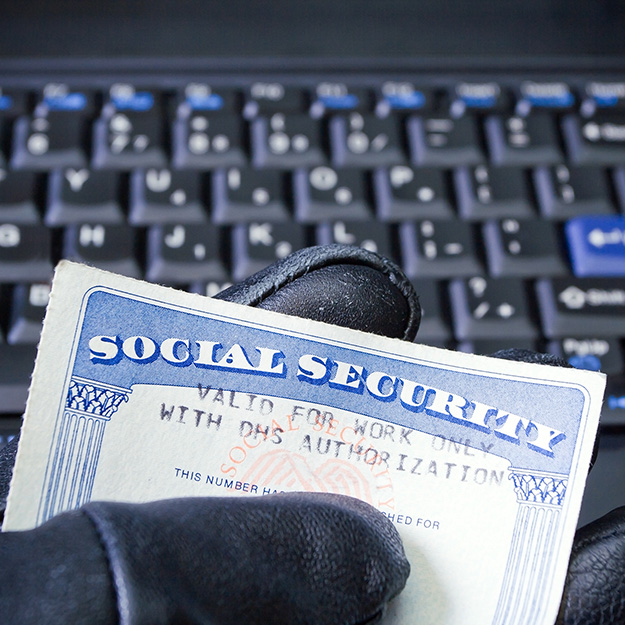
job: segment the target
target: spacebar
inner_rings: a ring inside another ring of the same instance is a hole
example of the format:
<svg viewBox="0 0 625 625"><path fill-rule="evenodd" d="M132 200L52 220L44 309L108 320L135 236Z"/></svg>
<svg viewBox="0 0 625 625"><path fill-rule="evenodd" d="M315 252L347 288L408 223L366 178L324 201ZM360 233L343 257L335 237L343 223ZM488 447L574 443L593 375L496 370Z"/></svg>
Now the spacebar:
<svg viewBox="0 0 625 625"><path fill-rule="evenodd" d="M36 345L11 345L2 343L0 347L0 414L20 414L24 411L27 395L36 354Z"/></svg>

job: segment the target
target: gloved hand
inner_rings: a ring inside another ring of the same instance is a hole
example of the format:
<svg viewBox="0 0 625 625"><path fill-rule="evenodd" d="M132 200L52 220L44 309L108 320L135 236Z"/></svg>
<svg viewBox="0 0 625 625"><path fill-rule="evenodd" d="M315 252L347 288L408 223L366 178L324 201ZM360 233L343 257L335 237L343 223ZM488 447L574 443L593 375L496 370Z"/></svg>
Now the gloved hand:
<svg viewBox="0 0 625 625"><path fill-rule="evenodd" d="M61 624L122 625L321 625L372 624L379 620L388 601L402 589L410 572L401 541L392 523L374 508L353 498L331 494L295 493L255 498L214 498L167 500L142 505L98 502L59 516L33 531L0 534L0 621L7 625ZM364 250L335 246L301 252L223 294L221 298L409 340L414 339L420 315L416 294L400 272L391 264ZM0 467L0 493L6 492L17 441L1 452Z"/></svg>
<svg viewBox="0 0 625 625"><path fill-rule="evenodd" d="M405 339L412 340L420 318L419 307L406 281L392 265L362 250L332 246L300 252L223 293L218 297L251 305ZM604 625L625 622L625 507L580 530L576 539L558 623L562 625ZM95 540L95 529L85 516L76 521L77 512L54 519L37 531L53 524L49 536L56 532L60 537L70 524L65 518L72 516L73 523L82 523L84 537L91 531L91 541ZM102 619L65 619L58 622L73 623L87 621L94 624L114 622L107 619L110 612L115 612L114 591L105 575L100 587L106 587L107 606L102 607ZM96 579L100 574L105 555L86 543L85 548L92 558L86 557L84 569ZM80 541L75 549L65 548L65 559L61 558L55 562L68 562L69 586L89 597L89 588L78 588L72 580L72 555L83 552ZM398 561L395 578L387 578L386 594L380 605L403 586L405 569ZM513 351L497 356L557 364L532 353ZM362 580L362 570L348 566L345 571L346 579ZM225 600L233 605L244 596L247 585L240 587L240 597L226 595ZM153 622L206 622L190 620L185 616L171 616L171 621L148 621ZM152 597L149 587L144 594L139 581L133 595ZM4 451L5 468L12 465L11 449ZM182 584L184 568L176 571L177 587ZM0 500L2 496L2 452L0 452ZM133 547L133 542L120 538L122 547ZM391 550L397 549L397 537L388 542ZM122 624L144 622L139 615L139 620L122 620ZM134 558L131 551L122 551L124 559ZM309 622L325 622L308 613ZM118 602L123 609L126 594L122 593ZM292 609L285 622L294 622ZM0 596L4 580L0 570ZM281 622L264 620L259 615L259 623ZM33 556L26 562L42 562ZM37 570L39 582L44 565ZM146 549L145 558L151 557L151 549ZM162 506L183 504L161 502ZM291 543L287 541L285 553L289 552ZM362 562L353 562L354 567L362 567ZM49 549L54 553L54 539ZM39 596L35 591L27 597Z"/></svg>

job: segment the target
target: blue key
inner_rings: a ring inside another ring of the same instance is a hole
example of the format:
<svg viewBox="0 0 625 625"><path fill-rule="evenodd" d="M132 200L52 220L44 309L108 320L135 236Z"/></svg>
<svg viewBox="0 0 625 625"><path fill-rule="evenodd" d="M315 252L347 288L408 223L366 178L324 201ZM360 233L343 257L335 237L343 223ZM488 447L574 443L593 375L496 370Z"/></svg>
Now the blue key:
<svg viewBox="0 0 625 625"><path fill-rule="evenodd" d="M625 217L607 216L603 217L581 217L569 220L565 226L565 232L570 254L571 262L574 274L581 277L600 276L625 276Z"/></svg>
<svg viewBox="0 0 625 625"><path fill-rule="evenodd" d="M79 92L74 92L61 95L47 96L44 98L44 102L50 110L59 111L83 111L87 106L88 100L86 94Z"/></svg>

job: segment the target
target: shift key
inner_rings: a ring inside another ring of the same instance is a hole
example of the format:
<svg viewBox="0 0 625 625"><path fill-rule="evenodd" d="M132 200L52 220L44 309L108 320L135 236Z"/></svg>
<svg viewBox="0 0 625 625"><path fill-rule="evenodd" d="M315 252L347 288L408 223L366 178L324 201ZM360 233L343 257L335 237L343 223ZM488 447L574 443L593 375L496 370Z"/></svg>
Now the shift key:
<svg viewBox="0 0 625 625"><path fill-rule="evenodd" d="M537 293L542 325L545 335L550 338L583 337L588 335L589 329L595 337L622 337L625 333L625 280L616 278L557 278L549 280L538 280L537 285Z"/></svg>

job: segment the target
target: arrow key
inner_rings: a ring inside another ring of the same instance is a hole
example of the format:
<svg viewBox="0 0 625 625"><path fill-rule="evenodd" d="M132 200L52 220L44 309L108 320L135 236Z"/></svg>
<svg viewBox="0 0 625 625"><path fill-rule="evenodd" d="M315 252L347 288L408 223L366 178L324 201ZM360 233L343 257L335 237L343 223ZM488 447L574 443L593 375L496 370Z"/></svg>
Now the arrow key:
<svg viewBox="0 0 625 625"><path fill-rule="evenodd" d="M574 274L581 277L602 276L625 276L625 217L601 216L603 217L582 217L570 220L565 226L565 232L570 254L571 262Z"/></svg>

